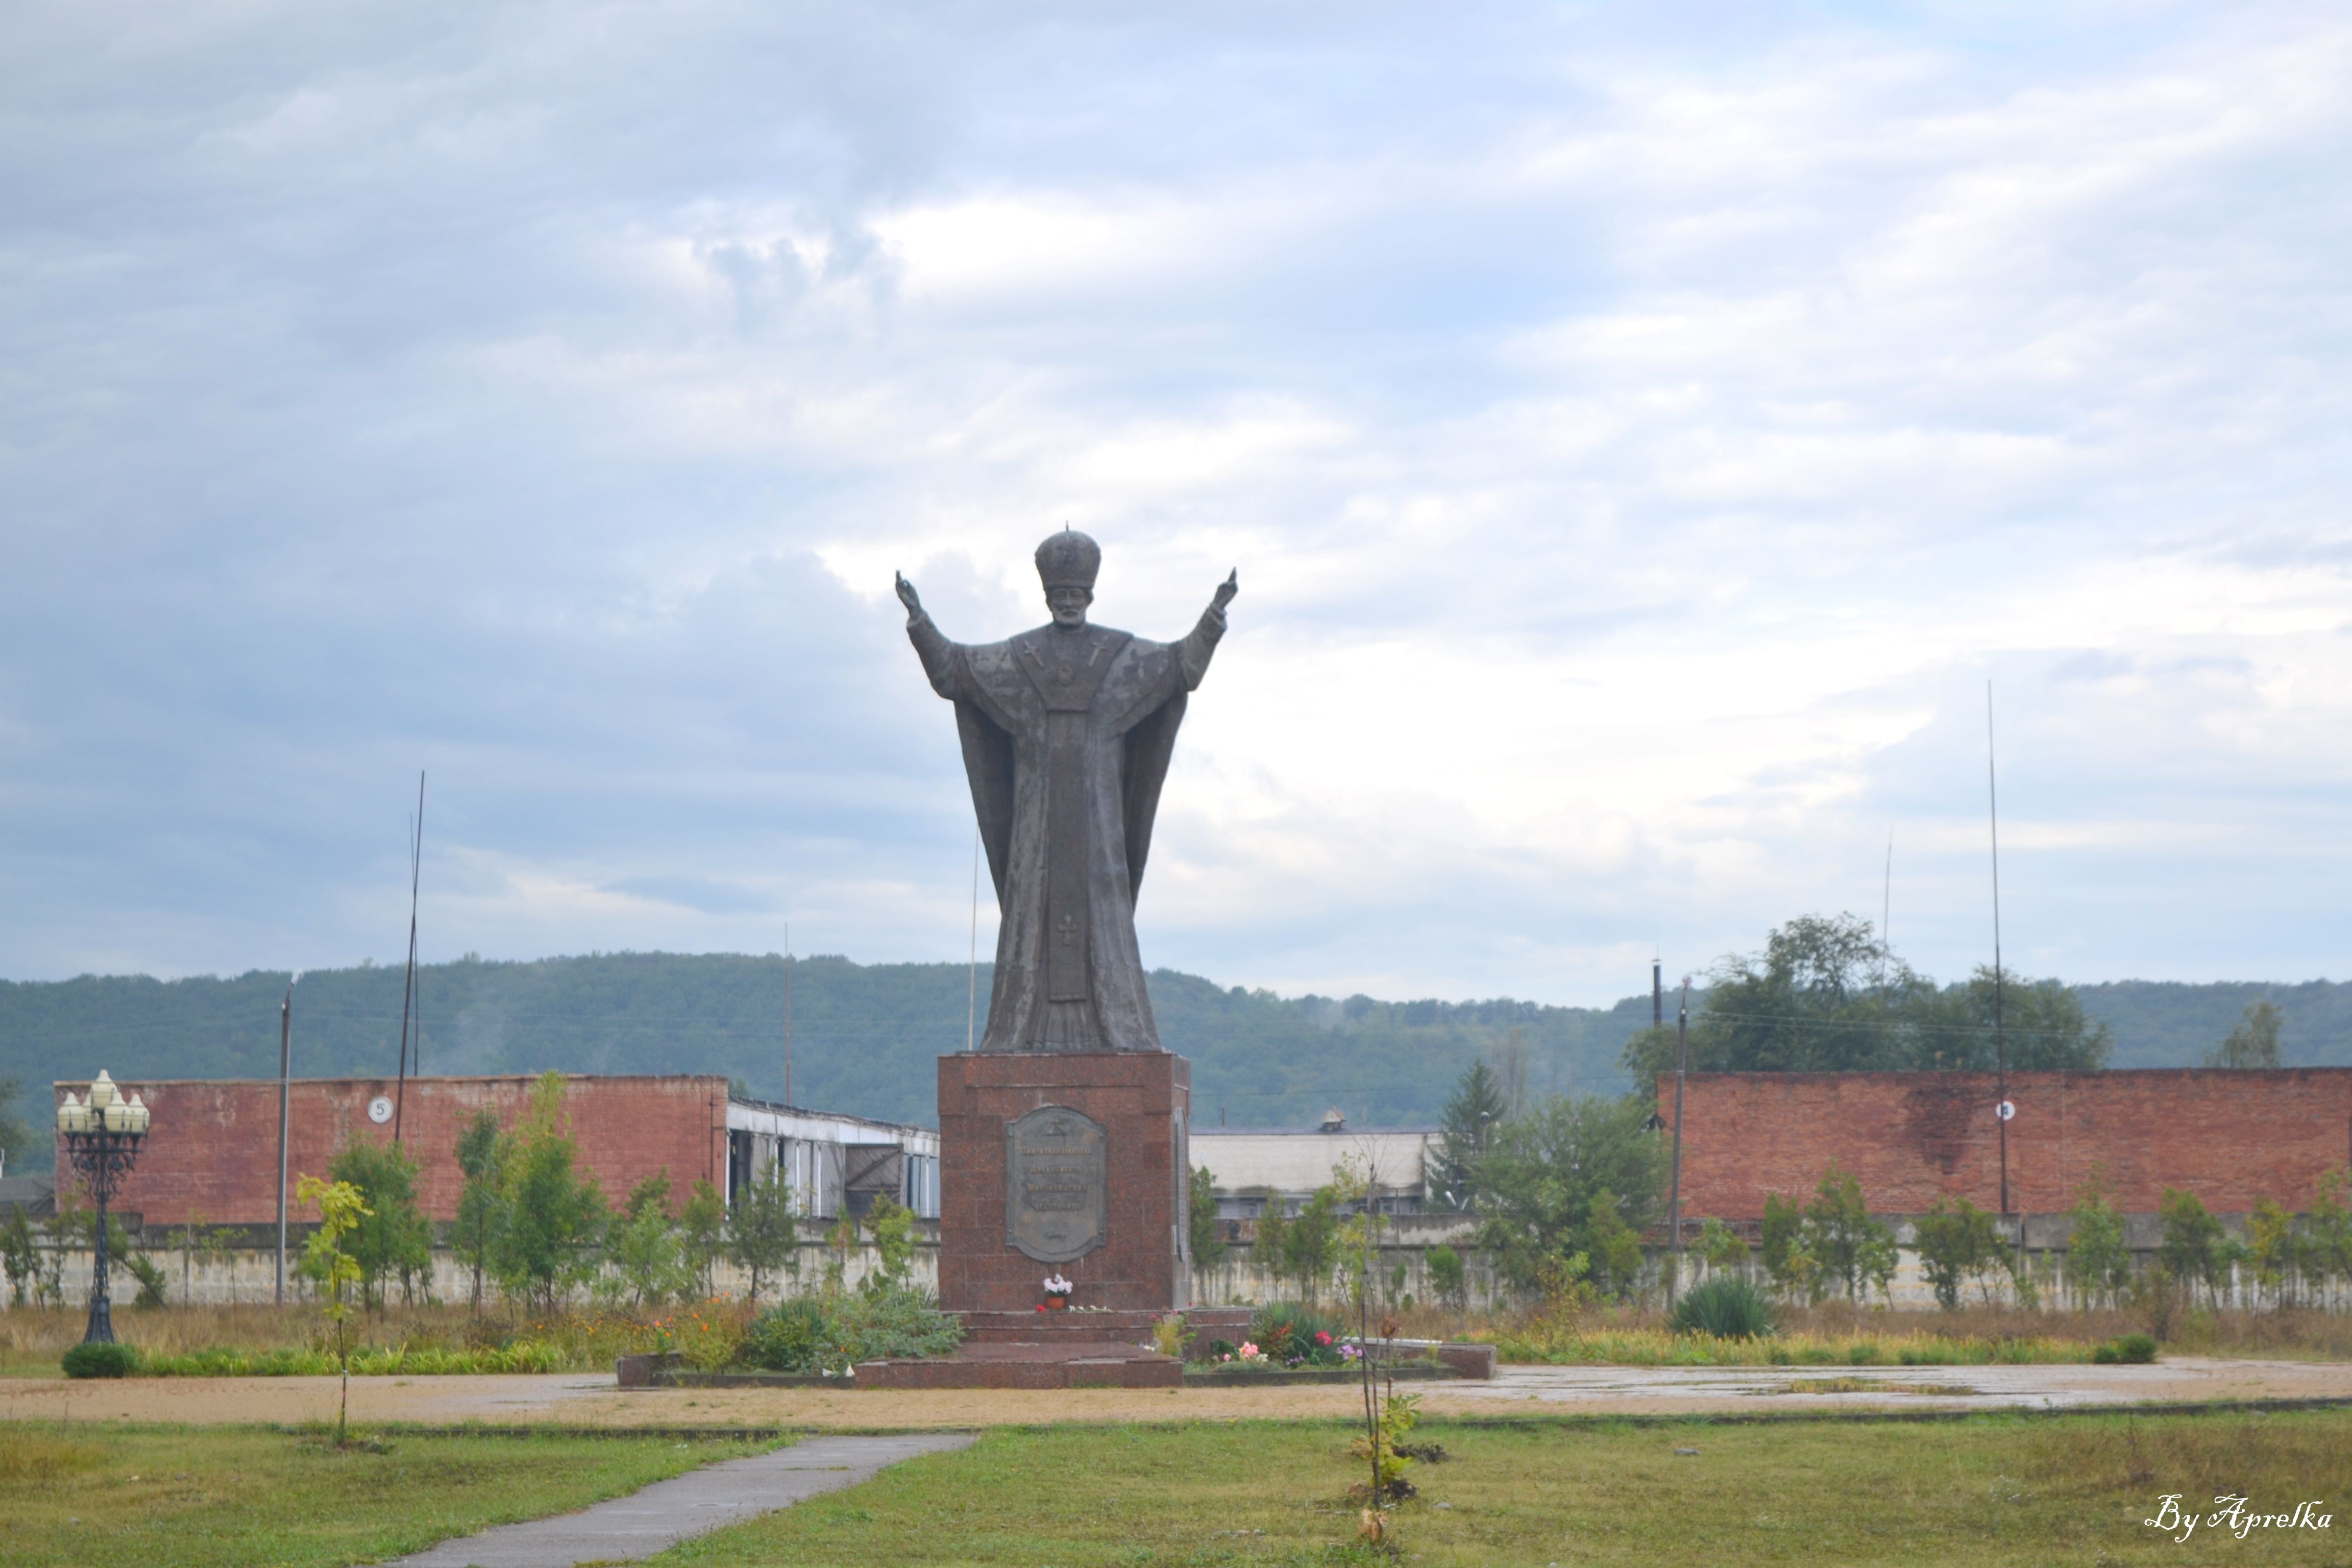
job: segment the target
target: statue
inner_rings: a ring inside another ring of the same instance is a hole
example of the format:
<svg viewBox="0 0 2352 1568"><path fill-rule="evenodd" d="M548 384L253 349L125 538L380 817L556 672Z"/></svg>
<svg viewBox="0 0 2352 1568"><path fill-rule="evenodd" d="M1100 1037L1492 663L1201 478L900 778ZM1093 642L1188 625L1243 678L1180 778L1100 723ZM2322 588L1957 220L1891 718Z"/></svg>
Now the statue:
<svg viewBox="0 0 2352 1568"><path fill-rule="evenodd" d="M1232 574L1192 632L1176 643L1154 643L1087 621L1101 552L1091 537L1066 529L1041 543L1034 556L1053 622L1000 643L967 646L947 640L922 608L913 585L899 575L896 591L908 610L908 632L935 691L953 701L967 774L1002 917L986 1032L979 1049L987 1052L1160 1051L1132 921L1158 804L1188 695L1202 680L1238 585Z"/></svg>

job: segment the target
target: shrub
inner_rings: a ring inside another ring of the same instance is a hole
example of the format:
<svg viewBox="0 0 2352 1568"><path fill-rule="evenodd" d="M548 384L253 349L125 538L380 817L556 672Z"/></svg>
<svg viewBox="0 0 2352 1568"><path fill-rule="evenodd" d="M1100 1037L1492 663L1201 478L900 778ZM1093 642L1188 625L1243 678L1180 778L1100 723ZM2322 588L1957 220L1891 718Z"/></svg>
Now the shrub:
<svg viewBox="0 0 2352 1568"><path fill-rule="evenodd" d="M1751 1339L1770 1335L1774 1331L1773 1318L1764 1297L1746 1279L1734 1276L1718 1274L1682 1296L1676 1302L1672 1324L1679 1333L1704 1333L1718 1339Z"/></svg>
<svg viewBox="0 0 2352 1568"><path fill-rule="evenodd" d="M755 1319L745 1337L740 1356L747 1365L784 1373L808 1373L821 1370L825 1353L832 1346L832 1326L820 1299L811 1297L789 1298Z"/></svg>
<svg viewBox="0 0 2352 1568"><path fill-rule="evenodd" d="M136 1371L139 1363L138 1352L132 1346L117 1342L82 1342L68 1350L62 1359L64 1372L68 1378L121 1378Z"/></svg>
<svg viewBox="0 0 2352 1568"><path fill-rule="evenodd" d="M917 1287L897 1286L843 1296L806 1296L787 1299L754 1320L742 1338L739 1359L745 1364L778 1372L841 1373L863 1361L941 1356L954 1352L963 1338L961 1320L939 1310L933 1294Z"/></svg>
<svg viewBox="0 0 2352 1568"><path fill-rule="evenodd" d="M837 1331L850 1354L857 1361L937 1356L951 1354L962 1342L963 1331L961 1320L938 1310L936 1296L919 1287L900 1286L843 1302L835 1320Z"/></svg>
<svg viewBox="0 0 2352 1568"><path fill-rule="evenodd" d="M2147 1333L2136 1332L2124 1335L2097 1348L2093 1354L2093 1362L2101 1364L2147 1364L2157 1361L2158 1341Z"/></svg>
<svg viewBox="0 0 2352 1568"><path fill-rule="evenodd" d="M1151 1331L1154 1347L1160 1353L1180 1360L1183 1360L1186 1345L1192 1337L1182 1313L1170 1313L1156 1321Z"/></svg>

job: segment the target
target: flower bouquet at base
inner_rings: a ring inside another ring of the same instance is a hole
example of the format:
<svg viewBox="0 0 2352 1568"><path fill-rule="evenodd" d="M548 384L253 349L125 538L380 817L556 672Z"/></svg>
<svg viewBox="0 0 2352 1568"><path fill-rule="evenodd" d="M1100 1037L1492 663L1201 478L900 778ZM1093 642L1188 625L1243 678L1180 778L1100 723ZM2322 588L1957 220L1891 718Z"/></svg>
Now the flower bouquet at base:
<svg viewBox="0 0 2352 1568"><path fill-rule="evenodd" d="M1038 1306L1037 1310L1059 1310L1066 1308L1073 1287L1070 1281L1056 1273L1046 1277L1042 1283L1045 1298Z"/></svg>

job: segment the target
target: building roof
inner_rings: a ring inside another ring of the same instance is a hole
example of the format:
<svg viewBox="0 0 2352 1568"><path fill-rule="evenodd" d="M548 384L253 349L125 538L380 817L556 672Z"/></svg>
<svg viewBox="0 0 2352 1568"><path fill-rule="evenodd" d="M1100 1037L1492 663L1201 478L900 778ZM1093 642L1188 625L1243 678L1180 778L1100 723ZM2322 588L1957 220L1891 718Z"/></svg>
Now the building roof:
<svg viewBox="0 0 2352 1568"><path fill-rule="evenodd" d="M1210 1171L1219 1192L1240 1194L1261 1187L1286 1193L1309 1192L1331 1183L1335 1167L1346 1159L1370 1164L1381 1185L1387 1190L1417 1189L1423 1183L1423 1152L1438 1135L1434 1128L1377 1128L1339 1131L1194 1129L1191 1134L1192 1163Z"/></svg>
<svg viewBox="0 0 2352 1568"><path fill-rule="evenodd" d="M0 1179L0 1213L7 1213L21 1209L30 1217L46 1217L56 1213L55 1195L56 1184L53 1176L46 1173L34 1173Z"/></svg>

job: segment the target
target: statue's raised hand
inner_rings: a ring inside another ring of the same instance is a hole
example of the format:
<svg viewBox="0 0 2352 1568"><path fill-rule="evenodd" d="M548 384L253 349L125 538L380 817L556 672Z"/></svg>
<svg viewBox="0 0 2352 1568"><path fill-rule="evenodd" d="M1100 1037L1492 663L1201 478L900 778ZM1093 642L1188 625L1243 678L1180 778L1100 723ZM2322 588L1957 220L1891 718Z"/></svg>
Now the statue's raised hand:
<svg viewBox="0 0 2352 1568"><path fill-rule="evenodd" d="M905 605L911 616L921 614L922 610L915 586L901 574L894 572L895 588L898 596Z"/></svg>
<svg viewBox="0 0 2352 1568"><path fill-rule="evenodd" d="M1219 584L1214 593L1212 608L1221 616L1237 593L1237 569L1235 569L1224 583Z"/></svg>

